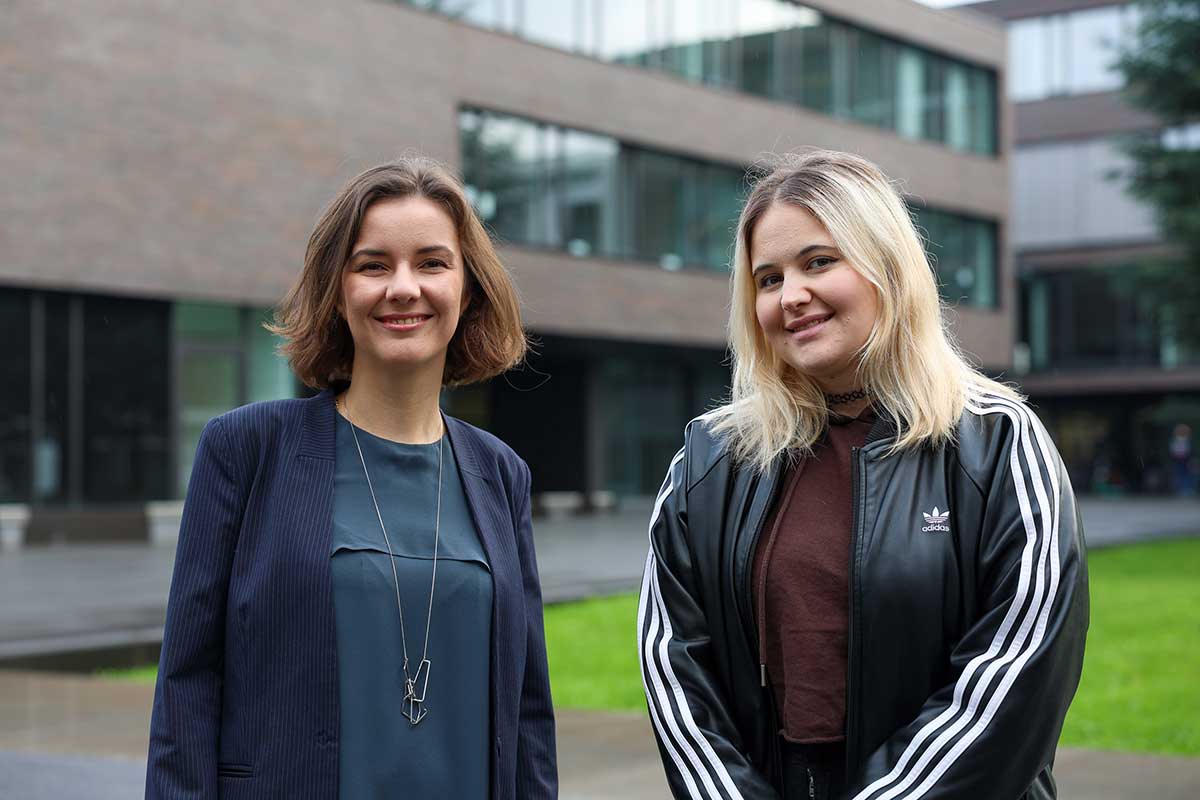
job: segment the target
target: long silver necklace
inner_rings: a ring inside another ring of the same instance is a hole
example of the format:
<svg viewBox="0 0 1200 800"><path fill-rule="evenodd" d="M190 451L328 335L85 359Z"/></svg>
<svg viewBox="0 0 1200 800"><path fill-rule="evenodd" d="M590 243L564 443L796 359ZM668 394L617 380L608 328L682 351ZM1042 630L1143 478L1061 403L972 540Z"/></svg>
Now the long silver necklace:
<svg viewBox="0 0 1200 800"><path fill-rule="evenodd" d="M403 658L403 673L405 678L404 715L415 727L428 713L425 702L431 666L428 656L428 644L436 582L442 488L442 475L445 432L444 425L438 448L438 486L435 525L435 536L431 583L428 605L426 628L421 659L415 673L410 673L404 621L398 578L390 539L374 492L372 483L356 432L357 427L351 418L344 400L339 398L340 409L350 425L352 435L376 513L388 550L388 556L393 575L397 608L400 626Z"/></svg>

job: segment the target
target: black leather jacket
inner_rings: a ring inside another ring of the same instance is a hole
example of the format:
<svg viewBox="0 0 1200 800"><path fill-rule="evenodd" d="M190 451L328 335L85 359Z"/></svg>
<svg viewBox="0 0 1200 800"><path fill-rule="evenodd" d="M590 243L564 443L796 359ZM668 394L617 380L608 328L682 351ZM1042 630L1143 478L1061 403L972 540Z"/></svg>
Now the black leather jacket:
<svg viewBox="0 0 1200 800"><path fill-rule="evenodd" d="M848 796L858 800L1008 800L1057 797L1051 768L1064 717L1080 677L1088 618L1087 575L1082 531L1065 469L1043 426L1025 406L1001 397L977 395L967 404L953 445L885 454L896 429L882 416L854 457L854 526L851 539L846 729ZM655 504L639 611L641 667L652 721L672 792L676 798L779 798L779 753L775 708L761 677L751 590L751 566L757 540L781 486L782 461L765 473L735 464L701 417L690 424Z"/></svg>

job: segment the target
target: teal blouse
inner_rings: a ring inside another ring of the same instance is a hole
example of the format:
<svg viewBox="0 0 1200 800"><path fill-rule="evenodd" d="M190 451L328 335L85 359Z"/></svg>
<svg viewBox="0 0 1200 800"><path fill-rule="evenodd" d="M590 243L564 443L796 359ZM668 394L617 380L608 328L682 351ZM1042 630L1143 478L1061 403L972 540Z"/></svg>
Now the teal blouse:
<svg viewBox="0 0 1200 800"><path fill-rule="evenodd" d="M348 422L338 414L331 563L337 646L340 710L339 783L341 800L441 797L484 800L489 794L490 646L493 588L487 559L473 523L449 439L426 445L399 444L357 429L357 435L392 546L387 549ZM431 579L440 445L443 449L441 516L436 585L427 653L431 664L425 698L426 717L414 726L404 714L403 651L391 563L395 564L403 610L410 674L421 662Z"/></svg>

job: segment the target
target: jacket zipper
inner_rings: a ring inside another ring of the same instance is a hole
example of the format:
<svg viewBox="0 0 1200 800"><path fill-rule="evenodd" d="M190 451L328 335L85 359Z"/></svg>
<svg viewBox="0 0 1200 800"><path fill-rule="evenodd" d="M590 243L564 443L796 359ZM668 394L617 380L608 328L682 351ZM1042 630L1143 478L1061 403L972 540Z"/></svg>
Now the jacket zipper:
<svg viewBox="0 0 1200 800"><path fill-rule="evenodd" d="M777 786L782 777L782 756L778 733L779 727L774 695L766 680L766 670L758 640L759 634L753 594L753 570L754 556L762 529L767 517L777 501L781 487L785 482L782 475L778 475L770 491L767 502L755 521L752 535L748 545L747 557L743 568L742 583L744 587L745 608L749 609L751 622L754 629L752 639L755 649L759 651L760 669L760 679L767 709L770 728L770 755L774 772L773 779Z"/></svg>
<svg viewBox="0 0 1200 800"><path fill-rule="evenodd" d="M848 597L849 604L847 640L848 644L847 663L846 735L846 774L848 779L852 772L853 765L857 759L857 691L858 687L856 658L857 614L856 592L857 588L857 564L865 513L865 481L862 448L854 447L852 451L852 515Z"/></svg>

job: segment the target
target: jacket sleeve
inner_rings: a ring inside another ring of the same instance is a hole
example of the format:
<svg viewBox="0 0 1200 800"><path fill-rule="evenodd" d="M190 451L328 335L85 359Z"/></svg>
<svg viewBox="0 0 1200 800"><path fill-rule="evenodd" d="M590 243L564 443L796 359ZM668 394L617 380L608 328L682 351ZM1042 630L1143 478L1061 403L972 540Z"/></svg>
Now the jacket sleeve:
<svg viewBox="0 0 1200 800"><path fill-rule="evenodd" d="M916 718L871 753L850 795L856 800L1014 800L1039 784L1052 796L1049 770L1065 716L1080 677L1088 618L1088 593L1084 542L1071 488L1059 457L1041 423L1021 404L1002 398L981 398L971 401L971 410L978 415L1002 415L1006 420L998 424L997 464L980 487L982 508L977 555L979 614L949 655L954 680L927 699Z"/></svg>
<svg viewBox="0 0 1200 800"><path fill-rule="evenodd" d="M748 759L729 711L732 703L712 669L712 642L692 566L688 537L686 484L687 442L674 458L654 504L649 530L650 545L641 590L638 613L640 663L649 712L671 792L674 798L778 798L776 790Z"/></svg>
<svg viewBox="0 0 1200 800"><path fill-rule="evenodd" d="M218 798L217 768L221 705L226 597L235 545L245 502L245 487L236 479L222 423L219 417L206 425L197 449L183 511L152 712L145 797L149 800Z"/></svg>
<svg viewBox="0 0 1200 800"><path fill-rule="evenodd" d="M538 800L558 797L555 733L555 726L544 634L542 598L532 532L530 500L530 475L528 466L521 462L521 475L515 496L517 543L523 582L527 620L526 628L527 634L525 668L522 684L517 749L516 781L518 797Z"/></svg>

